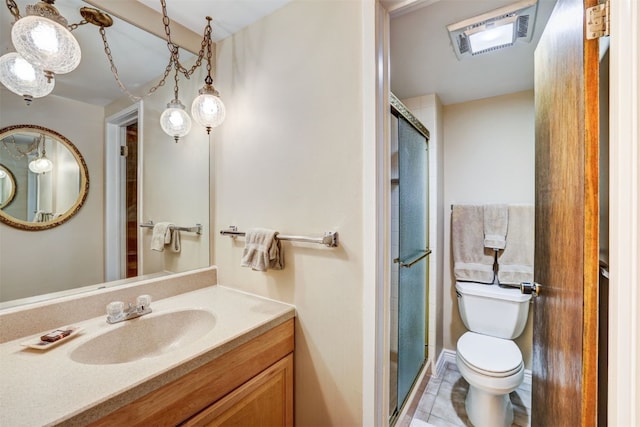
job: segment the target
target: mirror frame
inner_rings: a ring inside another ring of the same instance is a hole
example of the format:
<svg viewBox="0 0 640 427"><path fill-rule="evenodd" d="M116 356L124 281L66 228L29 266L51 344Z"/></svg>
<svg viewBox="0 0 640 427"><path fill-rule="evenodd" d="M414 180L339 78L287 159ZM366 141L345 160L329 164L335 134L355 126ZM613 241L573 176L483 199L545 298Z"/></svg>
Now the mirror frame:
<svg viewBox="0 0 640 427"><path fill-rule="evenodd" d="M0 210L9 205L13 200L15 196L16 192L16 183L15 178L12 172L5 166L1 163L0 164L0 169L4 170L7 175L7 178L10 179L12 184L11 193L7 199L4 202L0 200Z"/></svg>
<svg viewBox="0 0 640 427"><path fill-rule="evenodd" d="M62 224L69 220L77 213L84 203L87 197L89 189L89 172L85 160L75 145L67 138L55 131L38 125L19 124L5 127L0 129L0 141L11 134L22 131L29 132L38 132L57 140L64 145L71 152L78 164L80 175L80 186L78 196L73 206L62 215L50 221L38 223L20 220L6 214L0 209L0 221L12 227L27 231L39 231L53 228Z"/></svg>

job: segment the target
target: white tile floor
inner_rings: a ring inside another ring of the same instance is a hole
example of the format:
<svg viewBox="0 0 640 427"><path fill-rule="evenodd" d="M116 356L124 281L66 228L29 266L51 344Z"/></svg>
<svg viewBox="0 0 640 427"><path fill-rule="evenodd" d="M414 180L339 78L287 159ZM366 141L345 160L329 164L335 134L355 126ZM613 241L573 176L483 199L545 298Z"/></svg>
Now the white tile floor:
<svg viewBox="0 0 640 427"><path fill-rule="evenodd" d="M399 424L414 427L461 427L472 426L466 415L465 400L469 385L461 376L455 364L447 363L444 374L440 378L431 377L411 419ZM512 392L510 396L514 410L514 421L511 427L528 427L530 423L531 387L529 383L523 383L516 391Z"/></svg>

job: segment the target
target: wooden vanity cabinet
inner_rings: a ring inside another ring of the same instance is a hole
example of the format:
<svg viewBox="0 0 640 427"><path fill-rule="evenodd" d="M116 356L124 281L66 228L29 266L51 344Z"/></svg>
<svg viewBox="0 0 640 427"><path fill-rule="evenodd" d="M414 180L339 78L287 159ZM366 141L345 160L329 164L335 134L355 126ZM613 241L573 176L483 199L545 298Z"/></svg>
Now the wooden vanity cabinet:
<svg viewBox="0 0 640 427"><path fill-rule="evenodd" d="M91 426L112 426L116 425L139 426L266 426L293 426L293 369L294 327L293 318L209 362L178 379L128 404L97 421Z"/></svg>
<svg viewBox="0 0 640 427"><path fill-rule="evenodd" d="M293 426L292 414L293 355L290 354L209 407L181 425L185 427L216 426Z"/></svg>

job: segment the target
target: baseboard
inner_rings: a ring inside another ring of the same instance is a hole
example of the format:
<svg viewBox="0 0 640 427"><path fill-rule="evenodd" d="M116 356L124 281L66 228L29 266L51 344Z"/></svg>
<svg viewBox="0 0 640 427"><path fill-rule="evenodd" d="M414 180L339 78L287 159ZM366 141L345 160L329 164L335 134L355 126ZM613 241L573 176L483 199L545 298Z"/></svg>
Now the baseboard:
<svg viewBox="0 0 640 427"><path fill-rule="evenodd" d="M447 362L448 363L456 364L456 352L448 349L443 349L438 358L436 363L434 375L436 377L442 377L446 369Z"/></svg>
<svg viewBox="0 0 640 427"><path fill-rule="evenodd" d="M436 363L434 375L436 377L441 377L446 369L447 362L456 365L456 352L452 350L447 349L443 349L438 358ZM523 383L531 385L532 381L532 371L529 369L525 369Z"/></svg>

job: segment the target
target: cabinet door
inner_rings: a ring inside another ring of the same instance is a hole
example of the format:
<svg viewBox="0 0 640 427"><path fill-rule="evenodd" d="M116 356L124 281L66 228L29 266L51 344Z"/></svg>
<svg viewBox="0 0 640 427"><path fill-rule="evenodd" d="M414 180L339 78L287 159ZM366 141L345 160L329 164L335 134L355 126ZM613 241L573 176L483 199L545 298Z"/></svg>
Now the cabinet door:
<svg viewBox="0 0 640 427"><path fill-rule="evenodd" d="M199 426L245 426L260 427L293 426L293 353L285 357L192 418L182 425L190 427Z"/></svg>

